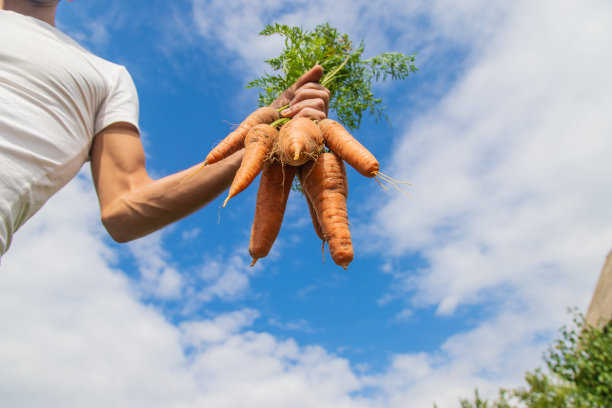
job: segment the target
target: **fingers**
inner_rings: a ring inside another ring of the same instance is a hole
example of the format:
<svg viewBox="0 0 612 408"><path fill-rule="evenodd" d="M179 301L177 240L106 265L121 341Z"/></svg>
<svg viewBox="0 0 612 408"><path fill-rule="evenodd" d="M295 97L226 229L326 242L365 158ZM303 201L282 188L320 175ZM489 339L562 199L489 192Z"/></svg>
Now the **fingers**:
<svg viewBox="0 0 612 408"><path fill-rule="evenodd" d="M318 83L311 82L306 84L297 90L294 97L290 103L291 106L306 100L311 99L321 99L324 103L324 111L326 115L329 109L330 91L326 88Z"/></svg>
<svg viewBox="0 0 612 408"><path fill-rule="evenodd" d="M317 97L315 98L310 98L294 103L292 100L291 106L281 112L281 116L286 117L292 117L294 118L304 116L311 117L314 119L323 119L327 117L327 106L324 99ZM315 114L311 113L316 110L318 112ZM306 111L307 113L301 112Z"/></svg>
<svg viewBox="0 0 612 408"><path fill-rule="evenodd" d="M295 91L294 97L290 102L289 108L282 111L281 115L285 117L309 117L313 119L321 120L327 117L329 107L330 91L326 88L317 82L307 82Z"/></svg>
<svg viewBox="0 0 612 408"><path fill-rule="evenodd" d="M296 114L291 117L294 119L300 117L304 117L315 120L322 120L326 118L327 116L324 112L317 108L315 108L307 106L299 110ZM288 116L286 115L282 114L284 115L282 116Z"/></svg>
<svg viewBox="0 0 612 408"><path fill-rule="evenodd" d="M300 77L293 85L283 92L279 96L270 106L274 108L279 108L286 105L291 104L305 100L307 97L303 96L303 91L315 89L327 91L327 96L322 94L314 97L318 98L322 98L325 104L324 112L327 113L329 105L329 92L317 82L323 77L323 69L320 65L316 65ZM295 96L301 93L302 95L299 100L295 101ZM296 114L298 111L291 111L291 115Z"/></svg>

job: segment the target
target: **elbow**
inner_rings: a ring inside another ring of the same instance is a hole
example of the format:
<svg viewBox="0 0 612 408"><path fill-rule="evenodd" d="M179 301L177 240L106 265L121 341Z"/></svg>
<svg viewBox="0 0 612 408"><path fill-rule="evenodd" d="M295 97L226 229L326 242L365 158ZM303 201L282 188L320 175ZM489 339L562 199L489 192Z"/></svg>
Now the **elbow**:
<svg viewBox="0 0 612 408"><path fill-rule="evenodd" d="M136 234L131 222L129 222L129 217L126 216L125 212L119 210L117 204L109 209L103 210L101 214L101 222L112 239L118 243L126 243L138 238L140 237Z"/></svg>
<svg viewBox="0 0 612 408"><path fill-rule="evenodd" d="M128 229L119 222L112 216L107 216L103 215L101 218L102 223L108 233L113 240L118 243L126 243L131 241L136 238L130 235Z"/></svg>
<svg viewBox="0 0 612 408"><path fill-rule="evenodd" d="M107 231L112 239L117 243L122 244L127 243L135 239L135 237L130 237L126 235L119 232L115 232L111 230L107 229Z"/></svg>
<svg viewBox="0 0 612 408"><path fill-rule="evenodd" d="M164 221L162 215L154 213L148 206L136 203L125 198L119 198L112 204L101 210L101 220L103 225L112 239L118 243L126 243L145 236L157 230L168 223L170 221Z"/></svg>

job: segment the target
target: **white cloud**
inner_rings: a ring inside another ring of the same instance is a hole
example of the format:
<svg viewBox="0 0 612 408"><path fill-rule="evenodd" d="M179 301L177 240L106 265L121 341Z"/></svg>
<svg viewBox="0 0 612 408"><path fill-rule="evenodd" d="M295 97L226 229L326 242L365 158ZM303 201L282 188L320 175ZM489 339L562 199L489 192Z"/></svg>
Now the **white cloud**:
<svg viewBox="0 0 612 408"><path fill-rule="evenodd" d="M270 68L262 61L277 55L284 45L280 36L262 37L257 35L266 25L275 22L311 29L320 24L328 22L342 33L348 33L355 43L366 40L366 55L374 55L381 52L396 51L411 54L418 50L418 64L420 68L430 64L437 64L440 56L446 51L456 51L460 47L473 46L487 41L490 34L498 30L499 24L512 9L511 5L498 1L487 2L484 7L482 0L475 0L458 2L447 0L406 2L402 0L374 1L343 1L329 2L322 0L283 2L277 0L262 2L255 8L246 0L238 0L231 3L215 0L192 0L194 23L203 39L220 46L223 53L233 61L232 67L250 78Z"/></svg>
<svg viewBox="0 0 612 408"><path fill-rule="evenodd" d="M314 406L327 407L337 406L344 407L358 407L363 405L352 401L348 394L359 387L359 382L350 369L347 361L329 354L319 347L308 347L300 349L293 340L279 341L265 333L246 332L232 337L226 342L211 347L194 358L194 375L204 383L204 394L198 403L207 406L230 407L242 406L259 407L310 407Z"/></svg>
<svg viewBox="0 0 612 408"><path fill-rule="evenodd" d="M309 322L305 319L301 319L293 321L284 322L276 318L268 318L268 324L275 327L285 330L296 331L300 331L308 333L314 333L316 330L312 328Z"/></svg>
<svg viewBox="0 0 612 408"><path fill-rule="evenodd" d="M482 301L483 291L502 285L521 286L528 282L550 285L548 278L557 276L557 283L581 294L559 300L584 305L612 237L605 217L612 184L607 176L612 170L612 163L606 157L612 146L609 135L612 124L608 113L612 107L612 90L604 68L612 62L606 42L610 35L603 35L606 14L597 9L599 2L586 2L593 7L593 17L576 19L585 9L573 10L570 3L539 4L524 3L487 46L478 62L439 105L413 124L396 153L393 174L412 181L412 201L399 195L380 212L378 222L397 253L409 250L421 250L431 265L418 276L410 276L404 283L418 292L416 302L445 305L440 312L451 312L459 302L470 303ZM568 56L582 68L573 68Z"/></svg>
<svg viewBox="0 0 612 408"><path fill-rule="evenodd" d="M58 27L63 31L68 33L73 38L81 44L85 46L89 49L103 49L108 45L109 37L110 37L105 23L101 20L90 20L82 26L82 31L76 31L71 27L66 27L61 24L61 22L58 22Z"/></svg>
<svg viewBox="0 0 612 408"><path fill-rule="evenodd" d="M114 255L104 243L95 194L88 179L80 177L68 185L16 234L14 244L2 260L0 271L0 320L3 330L0 336L0 404L4 406L34 407L41 406L163 406L162 399L156 403L154 398L163 392L163 399L170 395L177 401L190 390L192 382L178 371L185 360L178 342L179 336L158 313L136 301L127 278L108 265Z"/></svg>
<svg viewBox="0 0 612 408"><path fill-rule="evenodd" d="M346 360L340 359L317 346L300 347L292 340L279 341L269 334L245 331L260 314L254 309L243 309L217 316L210 320L184 322L177 327L169 323L153 308L142 304L130 284L130 280L111 266L116 258L105 242L100 224L95 194L87 177L81 176L69 184L42 209L16 236L13 246L3 259L0 277L0 325L4 328L0 337L0 405L15 407L61 406L66 407L123 407L146 406L150 407L243 406L260 407L361 406L352 403L348 394L360 386ZM158 247L154 240L135 251L139 257ZM167 263L154 257L150 263Z"/></svg>
<svg viewBox="0 0 612 408"><path fill-rule="evenodd" d="M184 322L180 324L183 344L189 347L194 347L198 348L209 343L219 343L225 341L231 336L236 334L246 327L250 326L260 315L258 311L251 309L243 309L226 314L218 316L212 320Z"/></svg>
<svg viewBox="0 0 612 408"><path fill-rule="evenodd" d="M390 367L385 372L378 375L364 376L364 386L370 386L378 390L380 400L377 406L394 407L412 406L417 407L431 407L434 400L439 407L459 407L458 397L471 397L474 389L478 388L482 397L496 395L500 386L507 387L518 382L526 370L531 370L537 367L546 344L545 339L550 333L540 332L540 328L547 324L546 319L531 319L530 313L521 313L511 310L501 312L494 318L480 323L474 330L451 336L435 353L394 354ZM542 335L538 341L533 340L536 334Z"/></svg>
<svg viewBox="0 0 612 408"><path fill-rule="evenodd" d="M202 232L200 228L194 228L189 230L181 232L181 236L182 240L191 240L195 238L200 235L201 231Z"/></svg>
<svg viewBox="0 0 612 408"><path fill-rule="evenodd" d="M280 39L266 39L252 34L261 32L266 23L265 18L266 11L276 9L280 6L280 1L272 1L260 4L257 8L253 8L251 3L238 1L234 2L193 0L193 15L195 24L202 37L222 47L223 51L237 52L248 62L256 61L257 71L261 71L266 53L270 54L272 50L280 46ZM232 69L245 70L248 64L242 65L237 60Z"/></svg>
<svg viewBox="0 0 612 408"><path fill-rule="evenodd" d="M199 301L204 302L208 302L214 299L229 300L233 300L243 297L248 290L250 285L250 276L257 270L249 266L250 262L244 256L238 255L233 255L225 259L213 259L207 258L202 266L193 275L191 284L199 283L197 292L189 296L196 296Z"/></svg>
<svg viewBox="0 0 612 408"><path fill-rule="evenodd" d="M80 178L71 183L20 231L3 262L0 278L0 324L4 328L0 337L0 404L4 406L35 407L44 406L87 407L192 407L201 406L232 407L238 406L265 407L356 406L347 395L360 386L346 360L340 359L315 346L301 348L292 340L280 341L268 334L244 331L260 314L253 309L242 309L207 320L186 322L177 327L169 323L154 309L140 303L127 278L107 265L114 257L104 242L98 219L96 198L88 179Z"/></svg>
<svg viewBox="0 0 612 408"><path fill-rule="evenodd" d="M243 298L250 289L250 278L260 269L257 267L251 268L246 256L238 254L244 252L242 248L234 254L218 254L214 256L206 253L200 264L181 271L169 252L164 249L164 241L166 234L166 230L162 230L128 244L127 245L135 259L140 275L135 283L142 297L163 300L181 300L185 314L189 313L206 303L214 300L231 301ZM199 229L187 231L188 235L198 234Z"/></svg>
<svg viewBox="0 0 612 408"><path fill-rule="evenodd" d="M196 0L192 0L194 22L201 36L206 40L220 45L224 53L228 53L240 73L245 73L248 78L271 69L262 61L277 55L283 47L283 40L280 36L264 37L256 35L268 24L277 23L299 26L309 30L322 23L329 22L341 32L347 32L357 43L366 36L370 39L368 49L375 53L381 43L389 44L390 39L383 34L390 24L404 31L408 24L407 18L414 19L415 9L427 9L425 2L415 2L416 6L407 5L399 0L395 8L392 3L385 7L376 2L327 2L322 0L308 1L301 0L288 3L277 0L262 2L255 8L246 0L232 2ZM411 49L402 52L415 52Z"/></svg>
<svg viewBox="0 0 612 408"><path fill-rule="evenodd" d="M405 358L424 370L402 382L403 393L389 395L416 398L414 406L426 406L427 396L437 395L430 385L450 384L439 401L439 406L454 406L452 395L468 395L475 385L494 393L494 385L518 383L522 372L532 368L543 345L533 339L549 338L562 323L567 321L566 307L577 306L585 310L601 267L612 242L612 224L608 209L612 196L612 161L608 160L612 146L612 87L606 68L612 64L610 19L612 15L611 3L598 1L574 2L513 2L501 23L485 41L477 40L470 67L444 99L407 128L388 171L399 179L411 180L412 201L398 194L384 205L373 225L395 256L418 252L426 265L420 270L385 267L395 278L394 288L380 301L405 300L408 313L419 307L435 307L439 315L452 315L459 307L488 305L490 317L480 321L473 330L451 337L437 354L397 356L398 362ZM381 387L403 370L402 365L381 377Z"/></svg>
<svg viewBox="0 0 612 408"><path fill-rule="evenodd" d="M143 238L129 243L128 247L136 260L140 274L140 278L138 281L139 288L143 296L147 297L149 296L164 299L176 299L181 295L184 284L184 279L180 273L170 261L170 254L163 249L163 243L164 229Z"/></svg>

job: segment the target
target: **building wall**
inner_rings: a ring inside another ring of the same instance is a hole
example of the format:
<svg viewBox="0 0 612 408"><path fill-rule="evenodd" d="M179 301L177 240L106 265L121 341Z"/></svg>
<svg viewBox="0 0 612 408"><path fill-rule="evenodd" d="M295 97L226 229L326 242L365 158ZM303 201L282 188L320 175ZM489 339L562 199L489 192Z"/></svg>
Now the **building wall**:
<svg viewBox="0 0 612 408"><path fill-rule="evenodd" d="M601 328L612 322L612 252L610 252L607 257L604 267L602 271L596 287L589 307L585 318L586 322L596 327Z"/></svg>

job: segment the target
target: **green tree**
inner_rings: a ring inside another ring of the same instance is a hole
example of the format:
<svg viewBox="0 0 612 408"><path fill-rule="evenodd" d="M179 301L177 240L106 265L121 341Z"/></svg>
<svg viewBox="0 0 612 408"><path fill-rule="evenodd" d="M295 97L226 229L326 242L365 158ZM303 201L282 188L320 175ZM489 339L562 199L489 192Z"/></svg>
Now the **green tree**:
<svg viewBox="0 0 612 408"><path fill-rule="evenodd" d="M596 328L585 322L583 316L573 310L573 326L561 328L561 337L553 342L543 356L549 373L540 368L526 374L525 379L527 386L515 389L501 389L497 399L491 401L481 399L477 389L473 400L464 399L460 400L461 408L516 408L520 407L535 408L612 408L612 327Z"/></svg>

